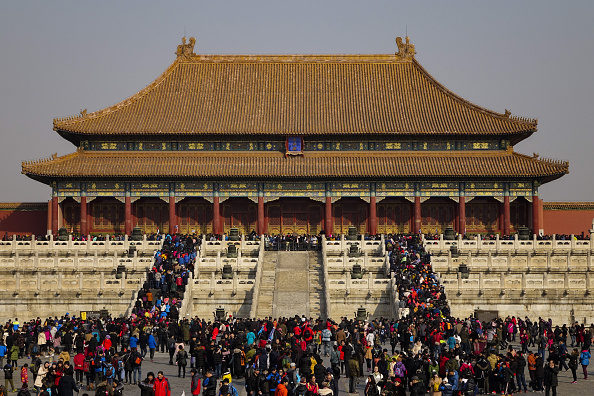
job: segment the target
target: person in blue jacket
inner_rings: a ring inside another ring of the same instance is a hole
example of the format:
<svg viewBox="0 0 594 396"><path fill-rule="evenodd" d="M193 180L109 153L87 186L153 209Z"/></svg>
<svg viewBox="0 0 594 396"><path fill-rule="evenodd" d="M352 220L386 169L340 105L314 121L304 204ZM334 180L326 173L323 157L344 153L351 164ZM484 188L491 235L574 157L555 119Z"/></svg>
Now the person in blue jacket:
<svg viewBox="0 0 594 396"><path fill-rule="evenodd" d="M134 333L130 338L129 343L131 349L137 349L138 339Z"/></svg>
<svg viewBox="0 0 594 396"><path fill-rule="evenodd" d="M154 336L152 333L149 333L148 340L147 345L148 343L150 360L152 362L154 357L155 351L158 346L158 345Z"/></svg>
<svg viewBox="0 0 594 396"><path fill-rule="evenodd" d="M3 367L4 357L5 357L7 352L7 348L2 340L1 342L0 340L0 367Z"/></svg>
<svg viewBox="0 0 594 396"><path fill-rule="evenodd" d="M580 365L581 363L583 369L584 379L588 379L588 373L587 371L589 363L589 359L591 358L591 354L588 350L584 348L581 353L580 356Z"/></svg>

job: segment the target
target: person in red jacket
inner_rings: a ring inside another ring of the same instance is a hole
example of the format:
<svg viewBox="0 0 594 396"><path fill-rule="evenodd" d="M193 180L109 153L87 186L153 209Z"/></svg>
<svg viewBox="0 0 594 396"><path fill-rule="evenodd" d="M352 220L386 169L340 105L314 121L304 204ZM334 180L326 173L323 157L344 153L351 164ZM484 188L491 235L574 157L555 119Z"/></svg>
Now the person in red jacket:
<svg viewBox="0 0 594 396"><path fill-rule="evenodd" d="M162 371L159 371L157 377L154 382L153 388L155 392L155 396L170 396L171 394L171 390L170 385L168 379L164 376Z"/></svg>
<svg viewBox="0 0 594 396"><path fill-rule="evenodd" d="M73 360L74 364L74 367L76 378L77 383L81 383L83 382L84 370L84 364L85 358L84 353L80 352L75 355Z"/></svg>
<svg viewBox="0 0 594 396"><path fill-rule="evenodd" d="M191 371L191 394L194 395L199 395L201 391L201 382L200 377L196 369L193 368Z"/></svg>

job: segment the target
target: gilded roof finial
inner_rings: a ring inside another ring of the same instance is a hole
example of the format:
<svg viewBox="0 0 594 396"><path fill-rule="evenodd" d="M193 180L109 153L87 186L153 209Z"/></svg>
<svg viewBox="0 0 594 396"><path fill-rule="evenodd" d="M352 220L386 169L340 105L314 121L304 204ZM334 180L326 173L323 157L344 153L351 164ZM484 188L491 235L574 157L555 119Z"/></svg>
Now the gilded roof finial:
<svg viewBox="0 0 594 396"><path fill-rule="evenodd" d="M182 37L182 44L178 45L177 47L176 54L178 58L180 58L189 59L192 55L196 55L194 53L194 48L196 40L193 36L189 39L189 43L186 43L186 36Z"/></svg>
<svg viewBox="0 0 594 396"><path fill-rule="evenodd" d="M408 36L405 37L405 42L403 42L402 37L397 37L396 42L398 49L396 55L402 59L411 60L416 53L415 49L415 45L410 43L410 40Z"/></svg>

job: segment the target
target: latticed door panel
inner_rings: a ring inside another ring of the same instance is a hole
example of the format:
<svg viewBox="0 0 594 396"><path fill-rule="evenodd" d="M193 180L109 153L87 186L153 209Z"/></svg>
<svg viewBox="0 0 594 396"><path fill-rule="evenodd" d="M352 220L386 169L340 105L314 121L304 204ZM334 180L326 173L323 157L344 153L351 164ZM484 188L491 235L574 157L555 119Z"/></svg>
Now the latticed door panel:
<svg viewBox="0 0 594 396"><path fill-rule="evenodd" d="M494 232L498 229L499 208L497 203L479 202L475 203L474 202L466 206L466 227L467 231L482 232Z"/></svg>
<svg viewBox="0 0 594 396"><path fill-rule="evenodd" d="M212 232L212 207L209 205L201 203L196 204L190 203L185 203L180 205L178 210L179 214L178 224L181 233L189 233L206 234Z"/></svg>
<svg viewBox="0 0 594 396"><path fill-rule="evenodd" d="M453 226L454 220L454 208L453 204L447 203L426 203L422 205L422 232L427 233L440 233L444 231L446 227Z"/></svg>
<svg viewBox="0 0 594 396"><path fill-rule="evenodd" d="M267 209L268 217L268 233L273 235L281 233L281 222L280 207L277 203L277 205L269 205Z"/></svg>
<svg viewBox="0 0 594 396"><path fill-rule="evenodd" d="M526 226L530 228L531 221L530 204L522 198L518 198L510 203L510 220L512 231L516 231L518 227L522 226Z"/></svg>
<svg viewBox="0 0 594 396"><path fill-rule="evenodd" d="M300 235L309 233L308 232L308 214L305 212L299 212L295 213L295 233Z"/></svg>
<svg viewBox="0 0 594 396"><path fill-rule="evenodd" d="M309 231L308 229L309 234L316 234L320 233L323 227L322 222L322 208L319 206L310 206L309 213L310 214L309 219Z"/></svg>
<svg viewBox="0 0 594 396"><path fill-rule="evenodd" d="M80 233L80 207L72 202L62 202L63 226L67 229L69 233Z"/></svg>
<svg viewBox="0 0 594 396"><path fill-rule="evenodd" d="M333 208L333 230L334 234L342 234L346 232L342 231L347 229L348 225L345 229L343 222L342 209L341 205L334 205Z"/></svg>
<svg viewBox="0 0 594 396"><path fill-rule="evenodd" d="M136 207L136 225L145 233L168 232L168 209L165 204L147 203L139 203Z"/></svg>

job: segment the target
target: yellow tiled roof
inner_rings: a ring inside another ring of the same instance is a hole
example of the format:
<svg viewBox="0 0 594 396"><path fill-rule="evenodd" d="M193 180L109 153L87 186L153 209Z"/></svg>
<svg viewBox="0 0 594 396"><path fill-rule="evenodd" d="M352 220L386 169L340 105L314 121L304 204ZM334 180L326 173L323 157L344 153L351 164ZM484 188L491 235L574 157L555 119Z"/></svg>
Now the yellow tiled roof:
<svg viewBox="0 0 594 396"><path fill-rule="evenodd" d="M537 121L494 112L468 102L445 88L423 69L415 59L404 59L396 55L271 55L265 56L229 55L192 55L177 58L160 77L138 93L111 107L79 116L54 120L54 130L83 135L135 135L180 134L184 135L225 134L289 134L312 135L335 134L377 134L388 133L411 134L516 134L536 131Z"/></svg>
<svg viewBox="0 0 594 396"><path fill-rule="evenodd" d="M420 152L389 152L385 151L371 152L308 152L301 156L287 156L279 152L178 152L86 151L80 150L62 157L53 157L45 160L23 163L22 172L33 178L84 177L132 178L137 177L178 178L190 177L195 178L299 178L318 177L322 178L359 177L508 177L516 178L527 177L551 180L568 173L568 163L531 157L508 151Z"/></svg>

